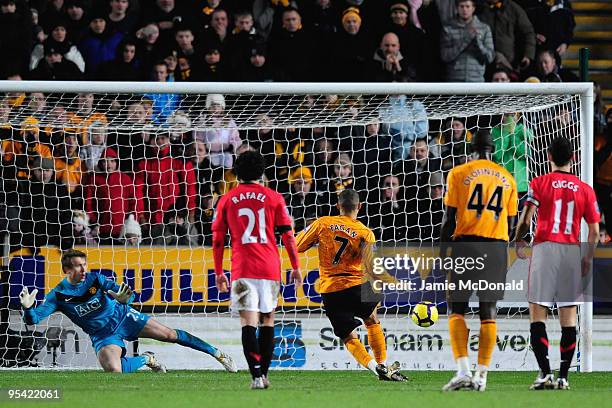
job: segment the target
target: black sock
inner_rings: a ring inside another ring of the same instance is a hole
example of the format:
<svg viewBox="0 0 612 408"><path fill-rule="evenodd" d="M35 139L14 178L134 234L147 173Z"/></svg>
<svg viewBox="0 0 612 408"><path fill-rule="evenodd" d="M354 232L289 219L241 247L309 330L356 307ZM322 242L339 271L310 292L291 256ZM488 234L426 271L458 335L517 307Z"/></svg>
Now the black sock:
<svg viewBox="0 0 612 408"><path fill-rule="evenodd" d="M269 367L272 359L274 348L274 327L264 326L259 326L259 332L258 337L259 349L261 353L261 368L262 374L267 376Z"/></svg>
<svg viewBox="0 0 612 408"><path fill-rule="evenodd" d="M532 322L530 328L531 346L543 375L551 374L550 364L548 354L549 343L548 340L545 323L543 322Z"/></svg>
<svg viewBox="0 0 612 408"><path fill-rule="evenodd" d="M256 328L252 326L242 326L242 339L243 351L247 361L250 372L253 378L261 377L262 374L261 369L261 356L257 339Z"/></svg>
<svg viewBox="0 0 612 408"><path fill-rule="evenodd" d="M576 346L576 327L562 327L562 332L560 344L560 349L561 359L559 375L560 378L567 378L569 369L572 361Z"/></svg>

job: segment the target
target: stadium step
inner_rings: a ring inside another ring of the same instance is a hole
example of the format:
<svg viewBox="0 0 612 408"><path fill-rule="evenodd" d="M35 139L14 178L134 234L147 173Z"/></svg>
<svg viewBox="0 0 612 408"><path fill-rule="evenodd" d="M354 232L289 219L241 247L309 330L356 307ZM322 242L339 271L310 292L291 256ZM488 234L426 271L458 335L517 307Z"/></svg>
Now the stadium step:
<svg viewBox="0 0 612 408"><path fill-rule="evenodd" d="M579 49L585 47L590 49L590 79L599 83L602 88L603 99L607 106L612 106L612 0L572 0L572 9L574 10L576 25L574 32L574 42L569 48L563 62L564 66L577 72L579 65L578 61Z"/></svg>

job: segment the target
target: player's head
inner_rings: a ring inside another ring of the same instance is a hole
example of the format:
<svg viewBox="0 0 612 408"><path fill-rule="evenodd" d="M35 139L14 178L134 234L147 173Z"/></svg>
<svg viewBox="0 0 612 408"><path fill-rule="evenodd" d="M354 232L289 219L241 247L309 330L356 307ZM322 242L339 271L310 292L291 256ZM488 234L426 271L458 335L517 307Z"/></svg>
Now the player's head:
<svg viewBox="0 0 612 408"><path fill-rule="evenodd" d="M484 129L479 129L473 137L471 141L471 151L473 155L478 155L479 157L484 158L491 154L494 148L494 144L491 135L489 131Z"/></svg>
<svg viewBox="0 0 612 408"><path fill-rule="evenodd" d="M86 253L78 250L70 249L63 253L61 259L61 263L63 272L67 274L68 280L72 283L78 283L84 280L87 269Z"/></svg>
<svg viewBox="0 0 612 408"><path fill-rule="evenodd" d="M240 181L247 182L252 182L261 179L265 168L265 163L263 158L259 152L249 150L242 153L238 156L234 165L234 169L237 177Z"/></svg>
<svg viewBox="0 0 612 408"><path fill-rule="evenodd" d="M345 189L339 194L338 198L337 207L342 215L352 215L356 216L358 212L361 207L361 205L358 193L354 190L350 189Z"/></svg>
<svg viewBox="0 0 612 408"><path fill-rule="evenodd" d="M552 141L548 148L548 157L551 162L557 167L561 167L565 166L569 164L573 158L574 153L573 151L573 147L569 139L562 137L555 137Z"/></svg>

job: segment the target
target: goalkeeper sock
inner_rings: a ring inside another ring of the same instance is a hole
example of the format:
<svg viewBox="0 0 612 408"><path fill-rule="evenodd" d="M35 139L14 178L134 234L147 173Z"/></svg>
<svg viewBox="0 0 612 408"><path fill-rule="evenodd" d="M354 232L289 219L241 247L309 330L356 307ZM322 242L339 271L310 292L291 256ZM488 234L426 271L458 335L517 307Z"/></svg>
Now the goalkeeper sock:
<svg viewBox="0 0 612 408"><path fill-rule="evenodd" d="M268 326L259 326L258 340L259 348L261 355L261 368L262 374L267 376L269 368L273 354L274 348L274 327Z"/></svg>
<svg viewBox="0 0 612 408"><path fill-rule="evenodd" d="M386 364L386 342L384 334L380 323L366 326L368 334L368 340L369 344L372 349L375 359L378 364Z"/></svg>
<svg viewBox="0 0 612 408"><path fill-rule="evenodd" d="M576 338L577 336L576 327L562 327L562 333L560 343L561 360L560 364L559 377L567 379L569 369L572 361L576 346Z"/></svg>
<svg viewBox="0 0 612 408"><path fill-rule="evenodd" d="M220 353L216 348L208 343L197 337L185 331L178 329L175 330L177 337L177 344L197 350L206 353L217 358Z"/></svg>
<svg viewBox="0 0 612 408"><path fill-rule="evenodd" d="M262 370L261 363L262 357L260 353L255 327L246 325L242 327L242 339L243 351L247 361L252 378L257 378L262 376Z"/></svg>
<svg viewBox="0 0 612 408"><path fill-rule="evenodd" d="M482 320L480 326L479 341L478 362L479 366L484 366L489 367L491 361L492 355L496 342L497 331L496 330L496 320Z"/></svg>
<svg viewBox="0 0 612 408"><path fill-rule="evenodd" d="M544 376L551 373L549 358L548 354L549 348L549 343L546 330L546 326L544 322L532 322L530 326L530 330L531 346L541 371Z"/></svg>
<svg viewBox="0 0 612 408"><path fill-rule="evenodd" d="M142 356L130 357L121 357L121 363L122 373L132 373L137 371L137 370L145 365L147 360L146 356L140 355Z"/></svg>
<svg viewBox="0 0 612 408"><path fill-rule="evenodd" d="M351 339L344 343L347 349L353 356L362 366L371 370L376 374L376 361L370 356L365 347L359 339Z"/></svg>

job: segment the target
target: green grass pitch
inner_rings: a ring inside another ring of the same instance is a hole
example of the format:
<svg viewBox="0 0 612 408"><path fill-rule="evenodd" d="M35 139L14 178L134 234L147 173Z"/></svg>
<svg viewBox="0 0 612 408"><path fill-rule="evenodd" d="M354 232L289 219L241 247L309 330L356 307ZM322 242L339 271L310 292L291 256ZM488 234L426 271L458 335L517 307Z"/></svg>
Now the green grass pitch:
<svg viewBox="0 0 612 408"><path fill-rule="evenodd" d="M464 391L444 394L439 388L453 375L449 372L407 372L410 381L406 383L380 382L366 371L272 371L270 376L272 383L272 389L253 391L249 389L250 378L247 372L233 374L217 371L173 371L164 375L145 371L130 375L108 374L97 371L0 371L0 388L31 388L62 387L63 401L47 403L41 402L32 403L0 401L1 407L26 406L129 408L143 407L252 408L297 407L322 408L366 407L370 408L405 407L427 408L434 407L456 408L499 407L589 407L604 408L612 405L612 373L570 374L571 391L529 391L528 387L534 378L535 372L490 372L487 392L481 393Z"/></svg>

